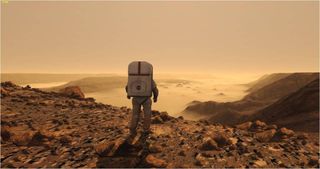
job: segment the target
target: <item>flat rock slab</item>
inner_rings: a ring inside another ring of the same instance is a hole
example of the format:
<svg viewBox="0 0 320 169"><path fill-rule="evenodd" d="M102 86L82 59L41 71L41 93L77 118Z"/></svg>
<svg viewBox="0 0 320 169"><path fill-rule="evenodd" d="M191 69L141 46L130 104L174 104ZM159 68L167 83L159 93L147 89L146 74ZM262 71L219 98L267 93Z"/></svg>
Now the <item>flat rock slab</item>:
<svg viewBox="0 0 320 169"><path fill-rule="evenodd" d="M125 168L129 167L129 168L138 166L145 154L143 149L143 145L141 141L141 135L137 135L132 144L128 144L127 140L125 138L121 138L109 143L102 143L102 146L104 150L99 154L99 156L98 160L96 164L96 167L101 168Z"/></svg>
<svg viewBox="0 0 320 169"><path fill-rule="evenodd" d="M117 150L113 155L114 156L99 157L99 158L96 164L96 167L101 168L125 168L130 167L128 168L136 167L140 162L143 156L143 151L142 147L138 146L134 146L129 144L126 143L128 142L124 142Z"/></svg>

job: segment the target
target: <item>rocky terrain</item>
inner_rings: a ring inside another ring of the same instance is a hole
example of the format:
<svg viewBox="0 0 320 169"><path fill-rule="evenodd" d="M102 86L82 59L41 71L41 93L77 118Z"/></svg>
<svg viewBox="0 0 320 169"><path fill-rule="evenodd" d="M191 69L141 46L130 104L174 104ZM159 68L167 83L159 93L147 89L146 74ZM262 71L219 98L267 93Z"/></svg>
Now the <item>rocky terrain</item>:
<svg viewBox="0 0 320 169"><path fill-rule="evenodd" d="M146 144L142 144L143 137L137 136L132 146L125 142L128 132L127 126L131 110L125 107L119 107L98 103L92 98L84 98L83 93L76 88L76 90L61 90L61 93L43 91L28 87L21 87L6 81L1 86L1 166L10 168L17 167L51 167L55 168L66 167L152 167L182 168L199 167L269 167L310 167L319 168L319 145L318 138L306 133L297 133L286 128L282 128L259 121L243 123L233 128L222 125L209 123L205 121L193 121L185 120L181 117L175 118L170 116L165 112L153 111L151 128L152 132L146 139Z"/></svg>
<svg viewBox="0 0 320 169"><path fill-rule="evenodd" d="M193 102L183 111L187 114L191 114L204 116L204 118L214 123L218 123L230 125L233 125L245 122L252 119L255 114L260 112L275 103L279 100L286 98L295 92L303 88L311 82L319 80L319 73L302 73L282 74L280 73L267 76L265 76L254 82L249 84L251 86L248 90L249 93L242 99L238 101L232 102L217 102L213 101L199 102ZM319 98L313 97L317 100L308 100L304 103L313 102L318 103ZM311 104L314 110L318 110L319 104ZM303 114L306 110L299 109L297 113ZM296 103L298 102L289 102L292 104L286 106L297 106ZM319 120L318 116L314 116L314 120ZM306 92L305 95L313 95L309 92ZM304 127L304 129L311 128L312 126ZM303 99L312 98L306 96ZM265 117L268 117L268 115L264 116ZM318 92L314 90L313 92ZM305 123L307 120L305 118ZM260 116L261 119L263 116ZM301 116L302 118L305 116ZM264 119L261 120L265 121Z"/></svg>

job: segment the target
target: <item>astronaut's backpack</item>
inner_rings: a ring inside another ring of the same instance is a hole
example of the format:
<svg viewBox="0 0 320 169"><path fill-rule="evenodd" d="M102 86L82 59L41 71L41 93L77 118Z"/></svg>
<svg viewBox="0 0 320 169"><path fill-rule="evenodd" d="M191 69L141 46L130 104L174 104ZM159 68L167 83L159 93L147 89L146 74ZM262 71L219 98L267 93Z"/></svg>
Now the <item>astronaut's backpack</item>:
<svg viewBox="0 0 320 169"><path fill-rule="evenodd" d="M153 68L151 64L147 62L143 61L134 61L129 64L128 69L128 76L127 91L127 95L131 97L142 96L152 97L152 90L153 72Z"/></svg>

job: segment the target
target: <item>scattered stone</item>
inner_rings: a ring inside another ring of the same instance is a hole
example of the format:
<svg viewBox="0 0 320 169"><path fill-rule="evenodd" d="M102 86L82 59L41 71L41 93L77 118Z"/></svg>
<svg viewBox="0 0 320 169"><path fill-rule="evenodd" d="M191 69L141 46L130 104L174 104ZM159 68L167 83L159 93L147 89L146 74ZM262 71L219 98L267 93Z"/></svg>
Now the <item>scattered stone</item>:
<svg viewBox="0 0 320 169"><path fill-rule="evenodd" d="M154 156L150 154L146 157L145 161L146 163L149 167L163 168L168 166L167 162L161 159L157 158Z"/></svg>
<svg viewBox="0 0 320 169"><path fill-rule="evenodd" d="M246 122L241 124L240 124L235 127L242 130L247 130L251 128L252 124L252 122Z"/></svg>
<svg viewBox="0 0 320 169"><path fill-rule="evenodd" d="M9 92L3 88L1 86L0 92L1 96L0 94L1 97L8 96L9 94Z"/></svg>
<svg viewBox="0 0 320 169"><path fill-rule="evenodd" d="M17 87L17 85L16 85L10 81L5 81L7 82L2 82L1 85L3 87L9 87L7 88L13 87Z"/></svg>
<svg viewBox="0 0 320 169"><path fill-rule="evenodd" d="M11 134L8 128L6 127L2 127L1 130L1 136L2 140L7 141L10 139L11 135Z"/></svg>
<svg viewBox="0 0 320 169"><path fill-rule="evenodd" d="M291 130L284 127L282 128L278 131L281 135L285 135L290 137L294 135L294 131Z"/></svg>
<svg viewBox="0 0 320 169"><path fill-rule="evenodd" d="M267 166L267 162L263 160L259 159L259 160L254 161L254 167L262 168Z"/></svg>
<svg viewBox="0 0 320 169"><path fill-rule="evenodd" d="M149 151L152 153L158 153L162 151L162 147L160 145L156 144L150 144L149 147Z"/></svg>
<svg viewBox="0 0 320 169"><path fill-rule="evenodd" d="M70 145L68 144L72 141L71 140L70 138L66 136L62 136L59 140L62 145Z"/></svg>
<svg viewBox="0 0 320 169"><path fill-rule="evenodd" d="M213 137L214 141L218 144L219 147L223 147L230 144L230 142L228 140L227 136L223 133L215 133Z"/></svg>
<svg viewBox="0 0 320 169"><path fill-rule="evenodd" d="M114 155L115 153L124 142L125 144L125 139L121 138L118 139L114 141L110 142L105 141L95 146L95 149L96 153L100 155L101 156L107 156L109 157Z"/></svg>
<svg viewBox="0 0 320 169"><path fill-rule="evenodd" d="M263 131L255 134L255 135L257 139L258 140L262 142L269 142L273 137L276 132L276 131L275 129L271 129L269 130Z"/></svg>
<svg viewBox="0 0 320 169"><path fill-rule="evenodd" d="M167 112L162 112L161 111L160 116L163 121L168 121L172 119L174 117L169 116Z"/></svg>
<svg viewBox="0 0 320 169"><path fill-rule="evenodd" d="M313 167L317 167L318 169L319 165L319 157L317 156L312 156L309 161L308 164L309 165Z"/></svg>
<svg viewBox="0 0 320 169"><path fill-rule="evenodd" d="M208 167L209 163L209 162L204 156L203 157L201 153L200 153L196 155L196 165L204 167Z"/></svg>
<svg viewBox="0 0 320 169"><path fill-rule="evenodd" d="M299 139L303 140L308 139L308 135L306 133L302 133L303 134L299 134L297 137L297 139Z"/></svg>
<svg viewBox="0 0 320 169"><path fill-rule="evenodd" d="M290 137L294 136L294 131L291 130L283 127L284 128L282 128L277 131L272 139L272 141L280 141L284 139L290 138Z"/></svg>
<svg viewBox="0 0 320 169"><path fill-rule="evenodd" d="M31 141L33 137L33 133L31 132L23 132L25 133L14 135L13 134L12 140L15 145L20 146L24 146L28 145Z"/></svg>
<svg viewBox="0 0 320 169"><path fill-rule="evenodd" d="M231 145L235 145L238 141L238 139L236 138L230 137L232 138L228 138L228 145L231 144Z"/></svg>
<svg viewBox="0 0 320 169"><path fill-rule="evenodd" d="M267 127L266 123L263 122L259 120L257 120L253 123L252 124L252 125L250 129L252 131L260 131L266 128Z"/></svg>
<svg viewBox="0 0 320 169"><path fill-rule="evenodd" d="M184 117L183 116L179 116L178 118L177 116L177 119L182 120L184 120Z"/></svg>
<svg viewBox="0 0 320 169"><path fill-rule="evenodd" d="M95 102L96 100L94 98L90 97L84 99L87 101L90 102Z"/></svg>
<svg viewBox="0 0 320 169"><path fill-rule="evenodd" d="M156 116L152 118L152 124L163 124L164 123L161 117L160 116Z"/></svg>
<svg viewBox="0 0 320 169"><path fill-rule="evenodd" d="M177 154L181 156L186 156L186 154L184 150L182 150Z"/></svg>
<svg viewBox="0 0 320 169"><path fill-rule="evenodd" d="M266 129L277 129L278 128L277 125L268 125Z"/></svg>
<svg viewBox="0 0 320 169"><path fill-rule="evenodd" d="M30 145L38 145L42 143L44 139L45 138L46 138L41 132L37 131L33 134L33 136L29 144Z"/></svg>

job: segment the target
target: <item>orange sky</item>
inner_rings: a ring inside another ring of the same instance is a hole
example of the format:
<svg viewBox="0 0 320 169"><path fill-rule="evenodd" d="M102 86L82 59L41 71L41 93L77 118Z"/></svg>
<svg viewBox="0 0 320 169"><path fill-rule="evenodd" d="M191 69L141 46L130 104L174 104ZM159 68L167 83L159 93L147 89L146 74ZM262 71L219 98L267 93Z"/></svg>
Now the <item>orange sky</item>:
<svg viewBox="0 0 320 169"><path fill-rule="evenodd" d="M43 73L95 73L126 72L128 63L134 60L146 60L152 63L156 72L164 72L247 73L287 72L298 71L318 71L319 55L319 2L258 2L254 1L226 2L217 1L213 2L109 2L105 1L49 2L14 2L9 0L9 3L1 5L1 68L2 72L28 73L32 72Z"/></svg>

